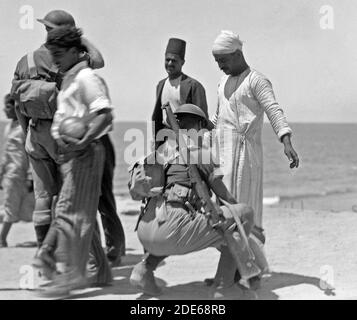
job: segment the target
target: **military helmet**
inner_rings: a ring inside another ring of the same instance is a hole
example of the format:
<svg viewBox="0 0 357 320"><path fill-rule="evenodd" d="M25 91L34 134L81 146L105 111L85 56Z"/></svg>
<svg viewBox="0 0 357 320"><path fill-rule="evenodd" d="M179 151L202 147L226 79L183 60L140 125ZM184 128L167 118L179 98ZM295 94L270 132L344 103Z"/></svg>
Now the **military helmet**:
<svg viewBox="0 0 357 320"><path fill-rule="evenodd" d="M184 104L180 106L179 106L174 113L177 115L178 114L192 114L197 116L201 118L205 121L205 126L208 130L212 130L214 127L213 123L208 119L202 109L197 106L193 104Z"/></svg>
<svg viewBox="0 0 357 320"><path fill-rule="evenodd" d="M46 14L46 16L42 19L36 19L41 23L42 23L46 26L51 28L55 28L61 26L67 25L75 27L75 21L72 15L65 11L61 10L53 10Z"/></svg>

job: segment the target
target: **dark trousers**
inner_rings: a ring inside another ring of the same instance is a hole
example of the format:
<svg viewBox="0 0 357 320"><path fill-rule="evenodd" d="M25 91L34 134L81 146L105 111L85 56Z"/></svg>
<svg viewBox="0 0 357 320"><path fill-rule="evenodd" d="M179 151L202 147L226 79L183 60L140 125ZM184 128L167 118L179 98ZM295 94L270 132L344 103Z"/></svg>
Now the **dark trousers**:
<svg viewBox="0 0 357 320"><path fill-rule="evenodd" d="M101 186L101 194L99 201L98 209L100 213L106 241L107 251L107 256L110 261L114 261L119 257L125 254L125 236L123 227L117 213L115 198L113 192L113 180L115 164L115 153L113 145L110 139L109 135L104 135L101 140L105 150L105 159L104 168Z"/></svg>

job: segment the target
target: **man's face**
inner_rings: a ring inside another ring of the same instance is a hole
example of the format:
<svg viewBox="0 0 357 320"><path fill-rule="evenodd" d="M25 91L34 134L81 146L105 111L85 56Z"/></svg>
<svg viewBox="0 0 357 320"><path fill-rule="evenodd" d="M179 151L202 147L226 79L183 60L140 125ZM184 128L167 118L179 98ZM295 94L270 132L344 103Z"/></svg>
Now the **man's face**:
<svg viewBox="0 0 357 320"><path fill-rule="evenodd" d="M239 67L241 62L241 55L239 51L237 51L232 53L226 54L214 54L214 58L217 63L219 68L227 75L231 75L235 73Z"/></svg>
<svg viewBox="0 0 357 320"><path fill-rule="evenodd" d="M15 111L14 103L11 101L5 99L4 108L4 112L6 115L8 119L17 119Z"/></svg>
<svg viewBox="0 0 357 320"><path fill-rule="evenodd" d="M183 114L177 114L176 116L180 129L184 129L189 130L193 129L197 131L201 130L202 128L202 124L199 118L191 115L192 114L187 114L181 113Z"/></svg>
<svg viewBox="0 0 357 320"><path fill-rule="evenodd" d="M175 76L179 76L181 74L182 66L183 66L185 61L179 56L176 54L168 53L166 54L165 55L165 68L169 76L175 78Z"/></svg>
<svg viewBox="0 0 357 320"><path fill-rule="evenodd" d="M74 48L64 48L56 46L49 46L49 49L52 56L53 61L57 67L58 67L59 71L64 72L68 71L72 66L78 62L79 58L78 51Z"/></svg>

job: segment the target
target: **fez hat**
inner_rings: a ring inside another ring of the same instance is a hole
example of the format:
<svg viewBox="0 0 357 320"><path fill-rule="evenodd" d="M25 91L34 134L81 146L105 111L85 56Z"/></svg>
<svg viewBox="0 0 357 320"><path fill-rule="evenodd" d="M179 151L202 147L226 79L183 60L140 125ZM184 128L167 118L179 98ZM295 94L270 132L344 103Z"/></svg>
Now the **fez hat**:
<svg viewBox="0 0 357 320"><path fill-rule="evenodd" d="M176 54L181 57L180 58L184 59L185 58L186 42L183 40L176 38L170 38L167 45L165 54L168 53Z"/></svg>

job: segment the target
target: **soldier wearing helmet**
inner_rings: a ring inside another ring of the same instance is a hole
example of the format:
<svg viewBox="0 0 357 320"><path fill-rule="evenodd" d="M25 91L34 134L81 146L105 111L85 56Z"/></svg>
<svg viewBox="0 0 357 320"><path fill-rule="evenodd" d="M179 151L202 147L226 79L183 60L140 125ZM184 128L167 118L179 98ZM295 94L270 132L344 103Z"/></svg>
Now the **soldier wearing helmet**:
<svg viewBox="0 0 357 320"><path fill-rule="evenodd" d="M253 222L253 212L251 208L243 204L237 204L236 200L228 191L222 181L222 175L208 148L203 148L198 139L194 139L193 135L211 128L212 124L200 108L192 104L185 104L178 107L175 112L182 136L186 136L185 146L181 146L172 141L172 136L168 138L158 151L158 152L168 155L164 162L165 182L162 193L149 199L137 229L139 239L146 251L142 260L133 269L130 279L131 284L142 290L145 294L154 295L159 295L162 290L156 284L153 272L161 261L169 255L181 255L211 247L219 248L221 252L221 257L215 280L215 285L226 288L230 287L234 288L234 276L236 271L232 264L232 258L221 236L207 222L206 218L202 212L202 201L196 194L188 172L188 164L195 164L202 178L211 190L222 199L233 205L235 213L243 220L244 227L249 235ZM227 207L222 207L228 226L234 224L234 219Z"/></svg>
<svg viewBox="0 0 357 320"><path fill-rule="evenodd" d="M26 150L29 156L33 173L35 198L36 198L35 207L33 218L38 246L41 246L46 236L50 226L52 218L51 211L53 199L58 194L60 186L57 179L60 175L59 165L61 161L57 145L55 141L50 134L53 117L53 111L57 108L56 101L57 94L60 89L63 76L54 63L47 46L44 43L40 48L25 55L21 58L17 64L12 83L11 93L15 97L16 103L16 113L20 124L26 136ZM37 20L43 24L48 32L57 27L64 26L68 26L75 27L75 21L72 15L62 10L53 10L42 19ZM21 96L29 96L29 93L21 94L21 89L23 84L25 89L29 87L32 79L44 81L44 85L53 84L57 84L53 88L53 92L46 92L46 96L42 90L38 90L32 93L30 101L35 101L38 106L36 115L34 109L25 107L26 101ZM88 53L83 52L82 59L88 61L91 67L96 68L100 68L104 66L104 62L100 53L89 41L81 39L82 49ZM47 101L51 99L51 104Z"/></svg>

